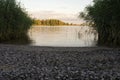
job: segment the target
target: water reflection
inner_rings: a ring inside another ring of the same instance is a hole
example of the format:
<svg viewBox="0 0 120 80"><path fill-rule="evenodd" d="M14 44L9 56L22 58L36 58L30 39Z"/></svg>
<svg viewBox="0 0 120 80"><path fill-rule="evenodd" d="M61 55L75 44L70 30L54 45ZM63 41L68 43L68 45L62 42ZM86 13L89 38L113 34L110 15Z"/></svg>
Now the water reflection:
<svg viewBox="0 0 120 80"><path fill-rule="evenodd" d="M43 46L59 46L63 47L61 46L66 47L87 47L96 46L97 40L97 33L93 28L85 26L50 26L52 27L48 26L34 26L31 30L30 28L29 35L30 37L33 41L34 42L30 45Z"/></svg>

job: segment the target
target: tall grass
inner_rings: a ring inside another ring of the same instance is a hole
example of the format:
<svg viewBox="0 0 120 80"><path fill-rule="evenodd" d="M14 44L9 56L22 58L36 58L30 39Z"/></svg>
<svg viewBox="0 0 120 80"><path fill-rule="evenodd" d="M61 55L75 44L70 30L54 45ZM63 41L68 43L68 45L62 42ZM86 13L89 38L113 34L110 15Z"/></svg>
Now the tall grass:
<svg viewBox="0 0 120 80"><path fill-rule="evenodd" d="M29 29L32 24L32 20L28 15L26 11L22 8L21 9L20 3L16 2L16 0L0 0L0 43L3 42L16 41L16 40L20 41L20 40L24 41L25 40L29 40L27 36L28 29Z"/></svg>
<svg viewBox="0 0 120 80"><path fill-rule="evenodd" d="M120 46L120 0L93 0L93 2L94 4L90 6L86 7L86 11L81 13L80 16L84 18L84 19L95 27L99 34L98 39L99 37L98 42L99 45L110 46Z"/></svg>

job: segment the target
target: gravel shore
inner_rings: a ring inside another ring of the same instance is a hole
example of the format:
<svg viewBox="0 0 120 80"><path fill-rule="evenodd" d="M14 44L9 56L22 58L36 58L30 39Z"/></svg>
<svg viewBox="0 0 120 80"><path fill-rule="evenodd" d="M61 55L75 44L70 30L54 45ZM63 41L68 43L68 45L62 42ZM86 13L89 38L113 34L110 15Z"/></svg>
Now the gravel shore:
<svg viewBox="0 0 120 80"><path fill-rule="evenodd" d="M8 45L0 44L0 80L120 80L120 49L118 48L105 48L101 47L83 48L68 48L62 47L64 48L56 47L42 47L28 46Z"/></svg>

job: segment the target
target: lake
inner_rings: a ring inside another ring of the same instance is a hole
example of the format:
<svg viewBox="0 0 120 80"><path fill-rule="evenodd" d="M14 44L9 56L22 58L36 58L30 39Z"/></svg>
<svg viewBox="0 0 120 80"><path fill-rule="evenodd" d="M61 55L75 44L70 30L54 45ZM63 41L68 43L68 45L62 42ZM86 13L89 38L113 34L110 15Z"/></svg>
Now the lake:
<svg viewBox="0 0 120 80"><path fill-rule="evenodd" d="M91 27L85 26L33 26L29 31L29 36L32 41L33 42L29 45L38 46L46 46L61 47L95 47L97 43L98 35L96 31Z"/></svg>

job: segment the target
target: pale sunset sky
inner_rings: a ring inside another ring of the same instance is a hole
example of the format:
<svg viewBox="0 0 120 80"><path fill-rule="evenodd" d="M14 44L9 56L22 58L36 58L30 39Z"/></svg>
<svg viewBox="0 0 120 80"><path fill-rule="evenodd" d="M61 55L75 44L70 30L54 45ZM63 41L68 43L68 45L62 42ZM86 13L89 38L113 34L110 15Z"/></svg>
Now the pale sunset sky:
<svg viewBox="0 0 120 80"><path fill-rule="evenodd" d="M19 0L17 1L21 2L21 6L25 8L31 16L31 17L39 19L59 19L66 22L72 23L76 23L78 24L82 22L78 17L79 13L79 12L83 11L86 6L92 4L92 1L94 0Z"/></svg>

